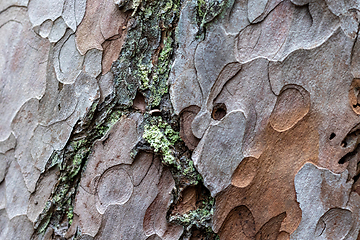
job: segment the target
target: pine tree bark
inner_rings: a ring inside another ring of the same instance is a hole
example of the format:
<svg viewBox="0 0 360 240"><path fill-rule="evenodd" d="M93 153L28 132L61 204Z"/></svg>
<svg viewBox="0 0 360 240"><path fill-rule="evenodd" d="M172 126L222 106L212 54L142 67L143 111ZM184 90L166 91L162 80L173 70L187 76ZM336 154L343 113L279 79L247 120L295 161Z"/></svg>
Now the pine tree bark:
<svg viewBox="0 0 360 240"><path fill-rule="evenodd" d="M171 0L164 1L133 0L6 0L0 2L0 117L0 239L94 239L195 240L199 239L254 240L360 239L359 125L360 121L360 47L358 38L360 15L360 2L325 0Z"/></svg>

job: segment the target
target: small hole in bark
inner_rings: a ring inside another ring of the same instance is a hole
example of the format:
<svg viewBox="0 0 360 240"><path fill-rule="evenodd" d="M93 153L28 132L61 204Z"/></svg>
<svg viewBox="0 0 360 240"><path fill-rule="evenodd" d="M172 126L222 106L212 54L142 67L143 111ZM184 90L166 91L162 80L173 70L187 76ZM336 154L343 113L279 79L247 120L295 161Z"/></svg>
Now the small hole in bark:
<svg viewBox="0 0 360 240"><path fill-rule="evenodd" d="M212 118L216 120L220 120L226 115L227 111L226 105L223 103L217 103L213 108L212 114Z"/></svg>
<svg viewBox="0 0 360 240"><path fill-rule="evenodd" d="M335 133L331 133L329 140L330 139L331 140L335 138L336 134Z"/></svg>

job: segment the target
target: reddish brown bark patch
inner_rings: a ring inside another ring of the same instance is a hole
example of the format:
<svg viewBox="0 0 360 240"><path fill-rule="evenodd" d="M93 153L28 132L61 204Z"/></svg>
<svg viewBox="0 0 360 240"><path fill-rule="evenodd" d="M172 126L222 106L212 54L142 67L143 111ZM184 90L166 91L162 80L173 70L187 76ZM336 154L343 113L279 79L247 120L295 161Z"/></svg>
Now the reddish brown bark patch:
<svg viewBox="0 0 360 240"><path fill-rule="evenodd" d="M194 105L186 108L180 113L180 135L181 139L185 142L185 144L190 150L194 150L198 144L200 140L194 136L194 135L191 128L192 123L197 114L200 110L200 107Z"/></svg>

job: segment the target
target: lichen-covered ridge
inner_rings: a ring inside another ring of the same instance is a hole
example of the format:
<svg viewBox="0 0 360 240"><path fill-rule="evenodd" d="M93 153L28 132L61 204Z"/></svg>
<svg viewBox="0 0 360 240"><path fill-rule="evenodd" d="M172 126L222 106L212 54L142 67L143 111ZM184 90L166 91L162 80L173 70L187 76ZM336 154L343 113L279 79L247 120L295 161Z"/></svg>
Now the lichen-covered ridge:
<svg viewBox="0 0 360 240"><path fill-rule="evenodd" d="M168 166L173 174L177 187L174 196L173 204L180 204L182 190L189 186L202 185L202 178L197 172L191 159L191 154L179 137L179 119L173 112L168 95L168 78L176 45L174 34L181 8L182 1L120 1L118 5L121 11L132 11L132 15L127 21L127 34L118 60L114 62L111 69L114 76L114 92L107 97L103 102L95 101L85 117L76 124L69 140L64 149L53 153L47 164L46 171L57 168L61 171L55 188L43 211L38 218L35 225L37 231L33 237L42 236L48 228L54 228L56 237L63 237L68 227L72 224L74 215L73 210L74 199L78 188L82 173L86 168L88 158L95 141L103 138L115 123L122 117L140 110L133 106L134 98L139 94L143 96L146 104L145 111L139 111L144 114L143 132L143 140L135 147L133 157L141 150L145 149L159 155L163 163ZM206 195L200 208L186 213L173 215L169 212L169 220L187 227L183 237L191 236L191 232L196 229L203 229L208 240L217 237L211 231L211 216L213 212L214 201L206 190L202 192ZM208 4L203 7L199 1L199 21L201 29L218 14L223 2ZM73 237L75 239L81 235L81 229L78 229ZM152 109L159 109L157 116ZM212 8L216 9L215 14L210 13Z"/></svg>

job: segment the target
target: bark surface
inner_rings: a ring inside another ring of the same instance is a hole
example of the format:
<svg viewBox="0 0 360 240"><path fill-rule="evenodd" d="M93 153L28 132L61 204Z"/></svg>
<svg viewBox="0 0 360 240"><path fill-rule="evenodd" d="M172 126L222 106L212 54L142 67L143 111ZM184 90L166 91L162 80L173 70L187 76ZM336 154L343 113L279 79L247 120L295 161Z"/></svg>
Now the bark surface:
<svg viewBox="0 0 360 240"><path fill-rule="evenodd" d="M0 192L0 239L57 239L216 240L313 240L360 240L360 41L358 37L360 17L360 1L328 0L171 0L162 1L140 0L1 0L0 5Z"/></svg>

